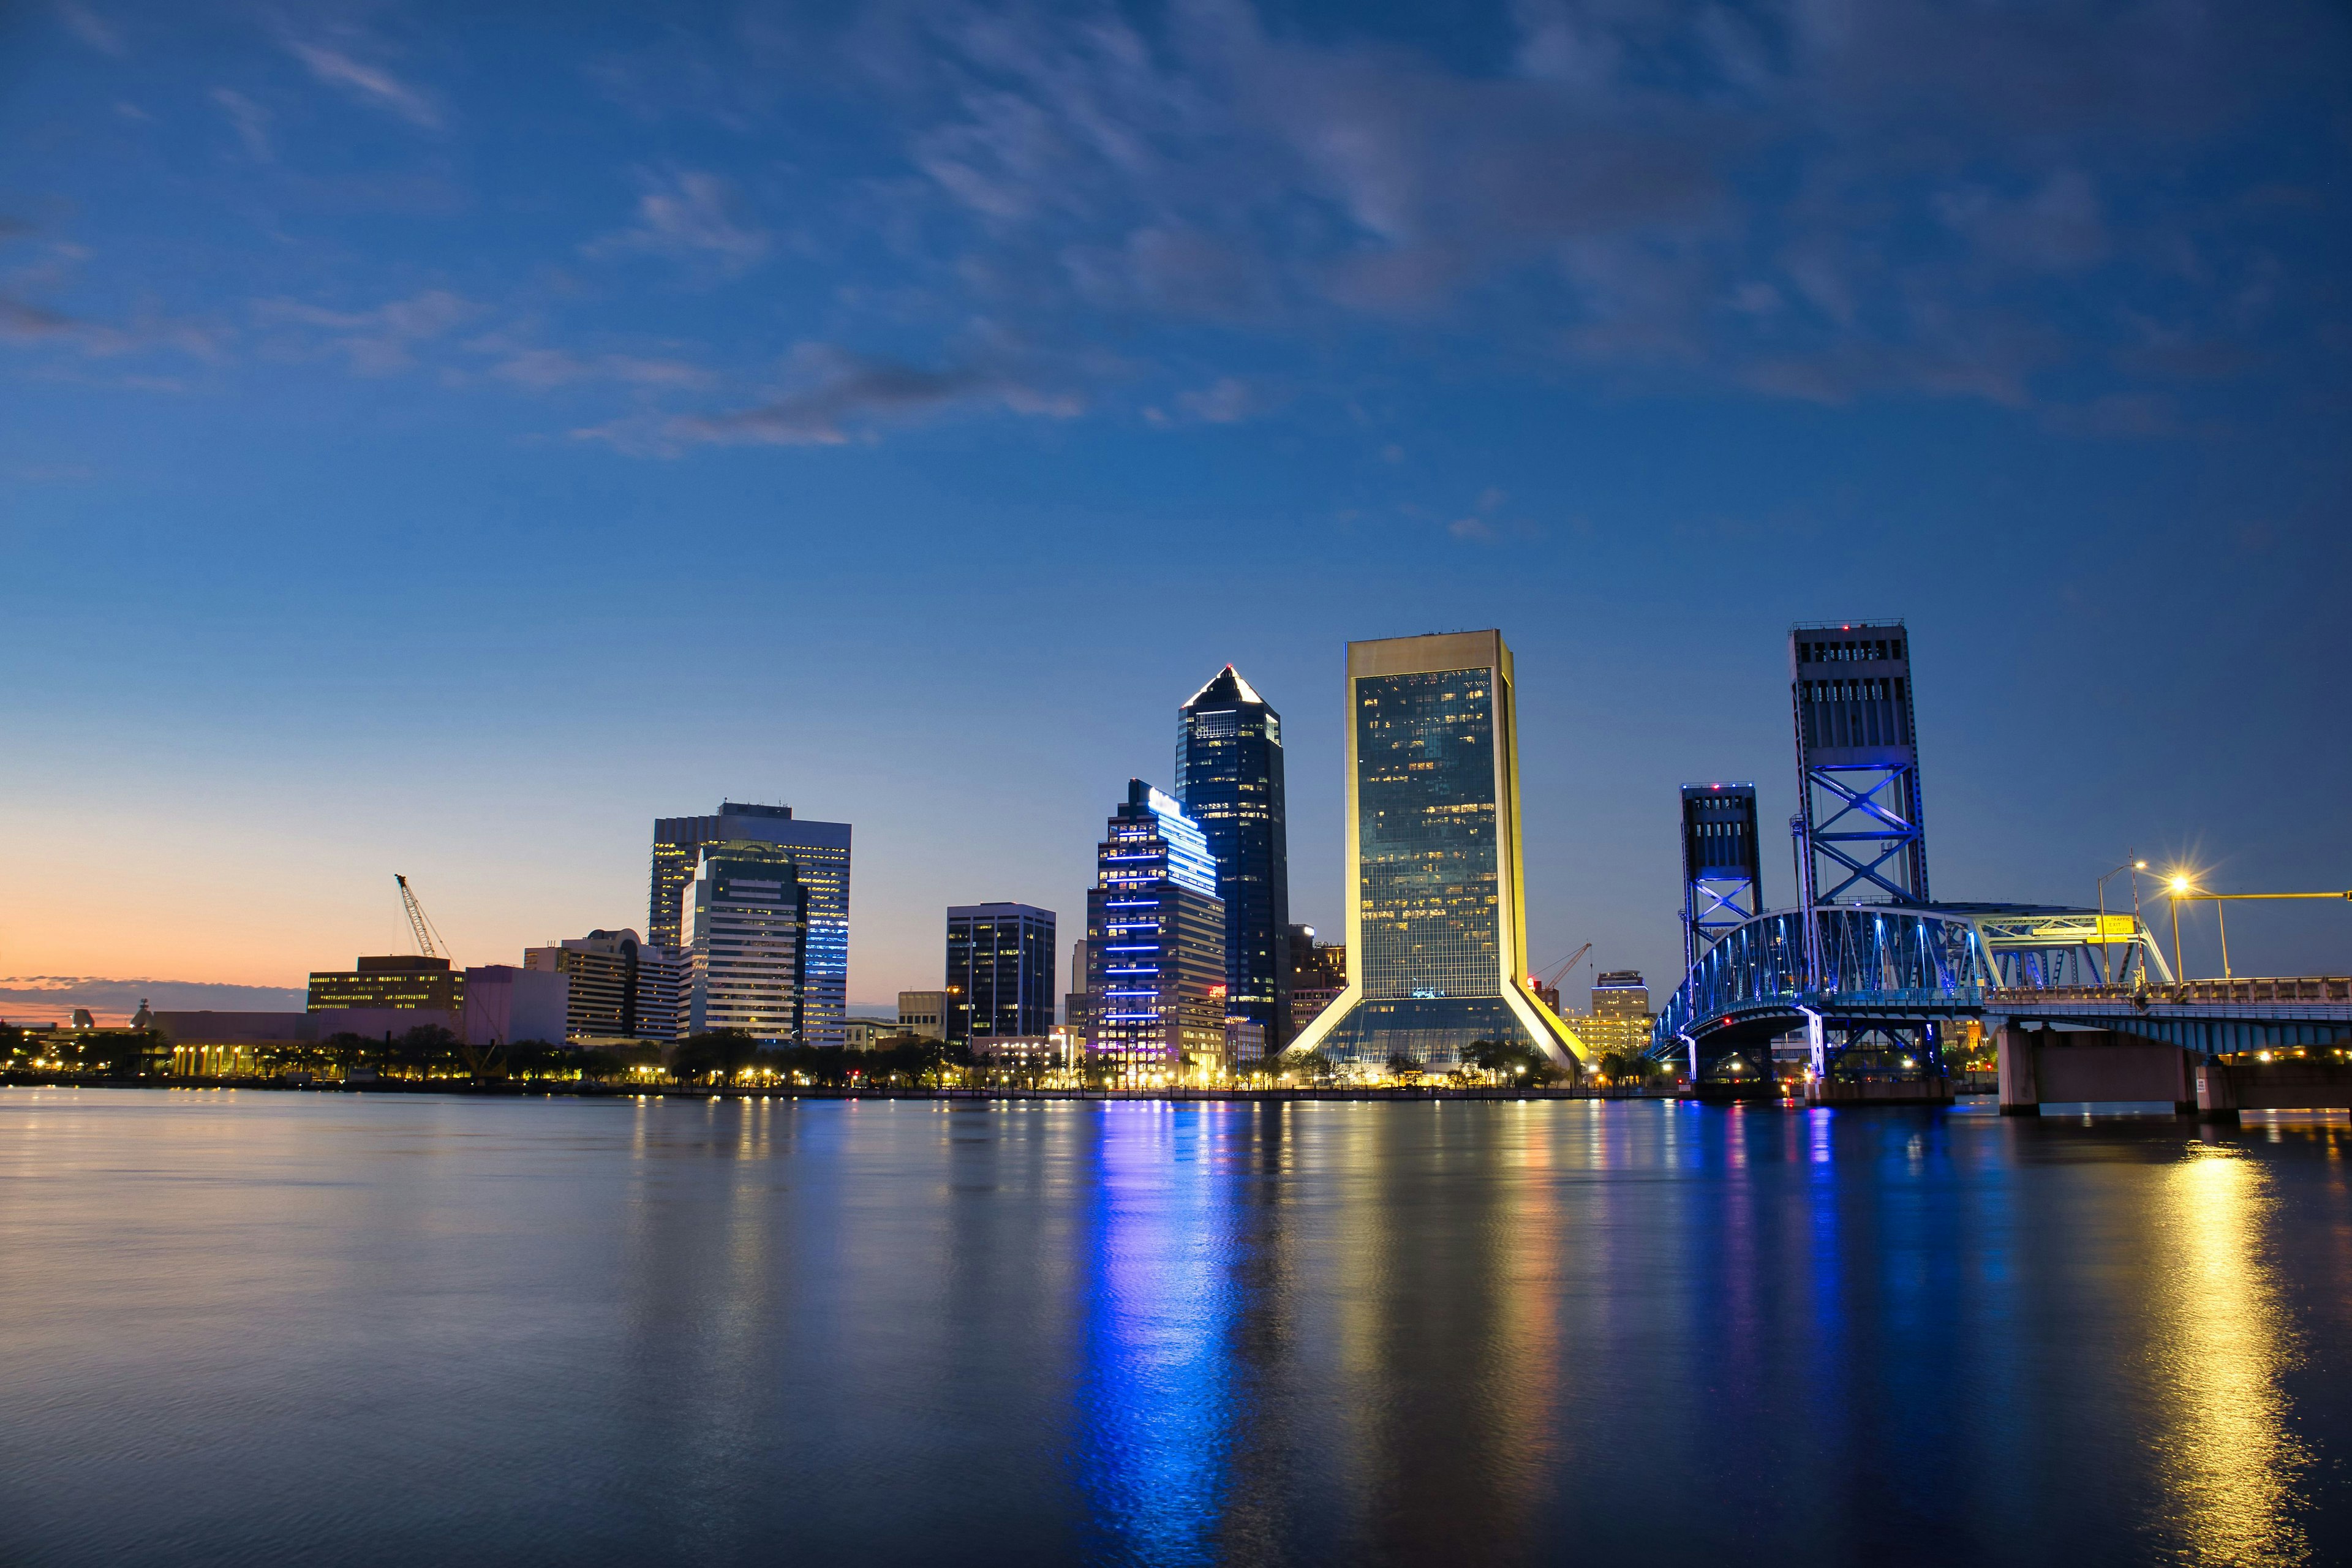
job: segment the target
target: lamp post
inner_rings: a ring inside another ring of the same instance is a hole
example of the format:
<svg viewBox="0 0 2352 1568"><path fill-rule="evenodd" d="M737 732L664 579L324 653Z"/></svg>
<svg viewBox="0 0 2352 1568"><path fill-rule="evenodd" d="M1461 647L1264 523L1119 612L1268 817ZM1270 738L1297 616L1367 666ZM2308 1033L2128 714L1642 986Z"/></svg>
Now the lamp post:
<svg viewBox="0 0 2352 1568"><path fill-rule="evenodd" d="M2169 880L2169 894L2173 943L2175 950L2175 984L2186 984L2185 969L2182 963L2179 922L2179 905L2181 898L2190 890L2190 884L2188 877L2176 874Z"/></svg>
<svg viewBox="0 0 2352 1568"><path fill-rule="evenodd" d="M2106 940L2105 911L2104 898L2104 883L2116 875L2146 868L2146 861L2134 858L2097 879L2097 895L2102 966L2102 984L2113 984L2113 964L2111 946ZM2135 876L2135 942L2138 941L2137 884Z"/></svg>

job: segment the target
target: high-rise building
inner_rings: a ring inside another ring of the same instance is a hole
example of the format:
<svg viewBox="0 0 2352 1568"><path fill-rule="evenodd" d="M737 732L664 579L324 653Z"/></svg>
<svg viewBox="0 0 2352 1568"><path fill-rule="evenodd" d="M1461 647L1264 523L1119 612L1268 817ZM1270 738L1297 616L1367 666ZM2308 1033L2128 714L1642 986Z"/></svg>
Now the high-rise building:
<svg viewBox="0 0 2352 1568"><path fill-rule="evenodd" d="M948 1040L971 1046L995 1037L1043 1038L1054 1026L1056 915L1052 911L1010 901L949 908L947 912L946 986L949 995Z"/></svg>
<svg viewBox="0 0 2352 1568"><path fill-rule="evenodd" d="M1244 1031L1236 1037L1260 1037L1272 1048L1286 1044L1292 1033L1284 755L1279 716L1230 663L1181 706L1173 795L1186 815L1199 825L1217 862L1219 896L1226 909L1227 1017Z"/></svg>
<svg viewBox="0 0 2352 1568"><path fill-rule="evenodd" d="M1499 633L1490 630L1351 643L1347 650L1348 987L1295 1043L1338 1061L1377 1070L1396 1056L1435 1068L1456 1065L1466 1047L1478 1040L1527 1044L1572 1069L1586 1048L1527 984L1513 659Z"/></svg>
<svg viewBox="0 0 2352 1568"><path fill-rule="evenodd" d="M851 825L795 818L791 807L725 802L712 816L656 819L647 940L653 946L680 947L680 898L695 874L702 848L716 843L759 841L790 849L800 884L810 897L804 1005L805 1038L812 1044L838 1047L845 1043L842 1021L845 1016L852 833Z"/></svg>
<svg viewBox="0 0 2352 1568"><path fill-rule="evenodd" d="M677 1038L686 1032L688 972L688 957L678 950L640 943L636 973L636 1037L662 1041Z"/></svg>
<svg viewBox="0 0 2352 1568"><path fill-rule="evenodd" d="M638 1029L640 941L635 931L596 930L583 938L563 940L552 945L525 949L524 966L528 971L561 973L568 976L569 987L564 1033L568 1039L661 1037L641 1037Z"/></svg>
<svg viewBox="0 0 2352 1568"><path fill-rule="evenodd" d="M687 963L686 1034L734 1029L765 1041L798 1044L805 1041L811 894L799 881L796 860L785 847L756 841L729 841L704 846L695 879L681 894L683 950Z"/></svg>
<svg viewBox="0 0 2352 1568"><path fill-rule="evenodd" d="M1072 958L1069 972L1070 991L1064 997L1064 1022L1073 1037L1082 1041L1086 1036L1088 1014L1086 990L1089 968L1087 942L1082 938L1072 942Z"/></svg>
<svg viewBox="0 0 2352 1568"><path fill-rule="evenodd" d="M1213 1077L1223 1067L1225 1000L1224 910L1215 894L1217 868L1203 834L1170 795L1133 779L1099 846L1097 883L1087 894L1088 1049L1129 1076Z"/></svg>
<svg viewBox="0 0 2352 1568"><path fill-rule="evenodd" d="M898 1021L900 1030L930 1038L944 1041L947 1037L951 999L945 990L930 991L900 991L898 997Z"/></svg>
<svg viewBox="0 0 2352 1568"><path fill-rule="evenodd" d="M1287 930L1293 1029L1303 1029L1339 994L1346 985L1346 944L1318 942L1314 927L1293 923Z"/></svg>
<svg viewBox="0 0 2352 1568"><path fill-rule="evenodd" d="M1578 1033L1593 1053L1637 1054L1649 1045L1653 1020L1643 974L1633 970L1599 973L1590 993L1591 1013L1588 1019L1579 1021Z"/></svg>

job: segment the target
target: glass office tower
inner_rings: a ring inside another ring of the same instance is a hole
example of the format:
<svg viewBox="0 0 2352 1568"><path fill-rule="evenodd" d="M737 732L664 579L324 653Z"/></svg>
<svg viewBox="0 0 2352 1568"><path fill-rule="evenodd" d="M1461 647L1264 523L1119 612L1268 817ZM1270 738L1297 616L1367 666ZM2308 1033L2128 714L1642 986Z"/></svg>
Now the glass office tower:
<svg viewBox="0 0 2352 1568"><path fill-rule="evenodd" d="M1298 1036L1294 1047L1377 1070L1398 1055L1438 1069L1458 1065L1465 1047L1480 1039L1531 1045L1571 1069L1587 1053L1571 1031L1535 995L1527 973L1512 657L1497 631L1486 631L1350 643L1348 649L1348 984L1338 998Z"/></svg>
<svg viewBox="0 0 2352 1568"><path fill-rule="evenodd" d="M681 898L694 878L703 847L714 843L755 841L787 848L809 897L810 926L807 942L803 1037L810 1045L845 1046L846 987L852 828L850 825L794 818L792 807L723 802L717 815L655 820L647 942L666 950L680 947Z"/></svg>
<svg viewBox="0 0 2352 1568"><path fill-rule="evenodd" d="M687 1034L735 1029L767 1042L803 1044L809 1010L805 977L813 897L798 879L796 861L786 847L757 841L730 841L706 846L694 878L681 894Z"/></svg>
<svg viewBox="0 0 2352 1568"><path fill-rule="evenodd" d="M1187 816L1199 825L1218 864L1218 894L1226 907L1226 1016L1231 1022L1256 1027L1268 1050L1278 1050L1292 1034L1284 773L1279 716L1229 664L1181 707L1174 795Z"/></svg>
<svg viewBox="0 0 2352 1568"><path fill-rule="evenodd" d="M1224 1063L1224 910L1215 895L1216 866L1204 836L1168 795L1135 779L1098 847L1098 884L1087 893L1087 1049L1092 1056L1109 1059L1129 1079L1150 1075L1209 1079L1220 1072Z"/></svg>
<svg viewBox="0 0 2352 1568"><path fill-rule="evenodd" d="M1055 1007L1055 912L1011 901L948 909L946 967L948 1041L967 1046L995 1037L1041 1037L1051 1032Z"/></svg>

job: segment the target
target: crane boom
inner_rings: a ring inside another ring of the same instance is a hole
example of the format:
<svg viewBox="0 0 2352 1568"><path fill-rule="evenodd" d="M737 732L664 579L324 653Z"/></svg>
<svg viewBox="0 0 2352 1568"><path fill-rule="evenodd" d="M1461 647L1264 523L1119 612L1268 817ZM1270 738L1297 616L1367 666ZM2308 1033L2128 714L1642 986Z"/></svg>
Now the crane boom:
<svg viewBox="0 0 2352 1568"><path fill-rule="evenodd" d="M395 874L395 881L399 889L406 916L422 956L428 957L446 957L446 944L436 944L437 932L429 921L404 875Z"/></svg>
<svg viewBox="0 0 2352 1568"><path fill-rule="evenodd" d="M1590 951L1592 944L1588 942L1559 964L1541 979L1540 984L1547 989L1557 989L1566 974L1577 965Z"/></svg>

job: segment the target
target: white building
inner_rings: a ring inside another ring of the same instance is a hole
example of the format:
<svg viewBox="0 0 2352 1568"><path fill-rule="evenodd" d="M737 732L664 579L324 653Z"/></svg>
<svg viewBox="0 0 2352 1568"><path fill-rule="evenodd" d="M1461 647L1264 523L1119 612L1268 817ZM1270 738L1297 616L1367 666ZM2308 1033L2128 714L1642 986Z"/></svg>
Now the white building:
<svg viewBox="0 0 2352 1568"><path fill-rule="evenodd" d="M808 948L809 897L790 859L739 852L759 847L733 844L708 847L681 899L687 1035L735 1029L764 1041L799 1043L803 1037L804 979Z"/></svg>

